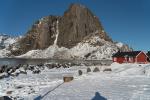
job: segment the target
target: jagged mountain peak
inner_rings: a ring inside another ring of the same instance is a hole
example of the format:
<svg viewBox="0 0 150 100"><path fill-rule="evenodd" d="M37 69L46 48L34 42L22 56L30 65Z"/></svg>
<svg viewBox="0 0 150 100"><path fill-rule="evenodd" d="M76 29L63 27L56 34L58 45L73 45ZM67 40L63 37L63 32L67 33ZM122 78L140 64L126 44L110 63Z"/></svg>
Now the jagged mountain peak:
<svg viewBox="0 0 150 100"><path fill-rule="evenodd" d="M79 3L74 3L70 4L69 8L75 7L76 8L87 8L87 7Z"/></svg>
<svg viewBox="0 0 150 100"><path fill-rule="evenodd" d="M58 40L58 46L62 46L65 47L70 48L74 46L78 43L82 41L84 37L85 37L95 32L98 32L100 37L104 39L104 40L111 41L110 37L104 31L104 29L101 24L99 20L88 8L83 6L79 4L72 4L69 8L64 14L60 20L59 28L60 34Z"/></svg>
<svg viewBox="0 0 150 100"><path fill-rule="evenodd" d="M69 7L68 10L65 11L65 13L70 12L68 11L73 12L75 12L79 10L82 11L80 10L84 11L82 10L87 11L87 10L90 11L86 6L76 3L72 3Z"/></svg>

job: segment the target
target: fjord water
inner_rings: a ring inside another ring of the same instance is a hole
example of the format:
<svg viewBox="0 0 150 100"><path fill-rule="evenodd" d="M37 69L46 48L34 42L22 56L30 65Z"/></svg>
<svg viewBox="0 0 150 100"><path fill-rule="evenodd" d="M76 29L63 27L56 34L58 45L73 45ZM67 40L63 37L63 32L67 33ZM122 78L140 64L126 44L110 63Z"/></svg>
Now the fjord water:
<svg viewBox="0 0 150 100"><path fill-rule="evenodd" d="M46 62L46 59L32 59L18 58L0 58L0 66L4 65L8 65L13 66L20 64L38 64Z"/></svg>
<svg viewBox="0 0 150 100"><path fill-rule="evenodd" d="M110 60L74 60L60 59L33 59L19 58L0 58L0 66L4 65L8 65L13 66L20 64L31 64L35 65L43 63L62 63L60 64L67 63L82 64L90 65L94 65L105 64L109 65L113 62Z"/></svg>

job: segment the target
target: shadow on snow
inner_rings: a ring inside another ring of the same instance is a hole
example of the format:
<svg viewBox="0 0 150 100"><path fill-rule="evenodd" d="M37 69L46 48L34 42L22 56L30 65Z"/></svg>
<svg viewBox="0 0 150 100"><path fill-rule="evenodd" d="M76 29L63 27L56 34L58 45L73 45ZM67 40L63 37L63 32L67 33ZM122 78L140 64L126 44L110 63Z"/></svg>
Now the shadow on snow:
<svg viewBox="0 0 150 100"><path fill-rule="evenodd" d="M99 92L95 92L95 96L90 100L107 100L105 97L101 96Z"/></svg>

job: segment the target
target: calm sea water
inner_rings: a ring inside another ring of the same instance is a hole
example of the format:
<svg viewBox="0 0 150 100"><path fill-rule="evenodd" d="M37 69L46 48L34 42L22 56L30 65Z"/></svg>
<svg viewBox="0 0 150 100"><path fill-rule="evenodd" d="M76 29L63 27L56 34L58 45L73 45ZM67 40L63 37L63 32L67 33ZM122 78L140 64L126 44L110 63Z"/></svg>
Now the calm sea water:
<svg viewBox="0 0 150 100"><path fill-rule="evenodd" d="M4 65L8 65L13 66L20 64L33 64L48 63L71 63L80 64L81 63L89 65L95 64L93 65L103 64L107 64L108 65L112 63L112 61L110 60L71 60L57 59L30 59L16 58L0 58L0 66Z"/></svg>

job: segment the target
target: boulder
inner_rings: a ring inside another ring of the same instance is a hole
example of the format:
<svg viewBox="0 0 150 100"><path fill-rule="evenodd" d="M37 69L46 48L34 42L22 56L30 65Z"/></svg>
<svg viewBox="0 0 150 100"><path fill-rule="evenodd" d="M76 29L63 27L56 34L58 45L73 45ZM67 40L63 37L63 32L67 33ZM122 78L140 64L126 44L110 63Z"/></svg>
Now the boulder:
<svg viewBox="0 0 150 100"><path fill-rule="evenodd" d="M111 68L107 68L102 71L104 72L109 71L113 71L112 70Z"/></svg>
<svg viewBox="0 0 150 100"><path fill-rule="evenodd" d="M95 67L93 71L94 72L99 72L100 71L99 68Z"/></svg>
<svg viewBox="0 0 150 100"><path fill-rule="evenodd" d="M13 100L7 96L2 96L4 97L0 97L0 100Z"/></svg>
<svg viewBox="0 0 150 100"><path fill-rule="evenodd" d="M79 77L80 76L84 73L80 70L78 70Z"/></svg>
<svg viewBox="0 0 150 100"><path fill-rule="evenodd" d="M73 80L75 78L72 76L64 76L63 78L64 82L69 82Z"/></svg>
<svg viewBox="0 0 150 100"><path fill-rule="evenodd" d="M87 68L87 73L92 71L91 70L90 68Z"/></svg>

